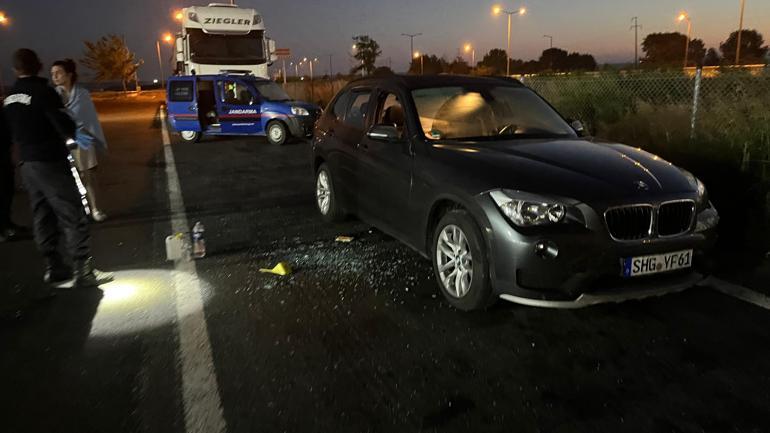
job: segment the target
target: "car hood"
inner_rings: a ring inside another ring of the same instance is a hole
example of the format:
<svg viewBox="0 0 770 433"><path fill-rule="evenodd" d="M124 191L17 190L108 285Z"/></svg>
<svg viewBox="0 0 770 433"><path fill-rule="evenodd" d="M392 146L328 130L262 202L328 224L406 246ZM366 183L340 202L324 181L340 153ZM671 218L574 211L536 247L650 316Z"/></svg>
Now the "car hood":
<svg viewBox="0 0 770 433"><path fill-rule="evenodd" d="M466 185L476 193L499 188L512 189L571 198L587 202L599 200L632 199L681 193L689 195L698 190L694 178L686 172L666 161L641 149L614 143L602 143L581 139L559 140L523 140L475 143L461 142L431 143L432 159L443 165L448 164L454 173L463 173Z"/></svg>

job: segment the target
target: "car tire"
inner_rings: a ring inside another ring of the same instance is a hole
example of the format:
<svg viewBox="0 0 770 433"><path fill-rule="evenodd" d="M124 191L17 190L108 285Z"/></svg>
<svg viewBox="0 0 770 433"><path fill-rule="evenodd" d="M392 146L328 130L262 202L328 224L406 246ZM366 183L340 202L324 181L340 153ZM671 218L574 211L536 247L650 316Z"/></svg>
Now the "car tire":
<svg viewBox="0 0 770 433"><path fill-rule="evenodd" d="M283 145L287 143L289 137L289 133L287 128L285 124L280 121L272 121L267 125L266 132L267 139L270 144L277 145Z"/></svg>
<svg viewBox="0 0 770 433"><path fill-rule="evenodd" d="M432 260L437 283L442 293L448 302L457 309L464 311L471 311L485 309L494 303L496 299L492 294L492 290L489 278L489 267L484 240L476 222L467 211L458 209L447 212L440 220L434 229L432 247ZM460 277L456 276L459 271Z"/></svg>
<svg viewBox="0 0 770 433"><path fill-rule="evenodd" d="M336 194L332 175L327 164L323 163L319 168L316 175L316 206L323 219L327 222L338 222L344 220L344 214L339 204Z"/></svg>
<svg viewBox="0 0 770 433"><path fill-rule="evenodd" d="M180 134L181 137L184 141L192 143L200 141L201 137L201 133L196 131L181 131Z"/></svg>

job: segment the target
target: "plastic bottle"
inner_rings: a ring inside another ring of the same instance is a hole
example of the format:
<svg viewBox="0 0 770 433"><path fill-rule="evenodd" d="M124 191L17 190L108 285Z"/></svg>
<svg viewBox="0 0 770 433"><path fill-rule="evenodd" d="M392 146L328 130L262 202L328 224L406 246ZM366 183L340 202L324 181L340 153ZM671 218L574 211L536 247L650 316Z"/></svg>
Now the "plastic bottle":
<svg viewBox="0 0 770 433"><path fill-rule="evenodd" d="M206 248L204 235L205 231L204 225L200 222L196 222L193 228L192 233L192 253L193 258L198 259L205 257L206 253Z"/></svg>

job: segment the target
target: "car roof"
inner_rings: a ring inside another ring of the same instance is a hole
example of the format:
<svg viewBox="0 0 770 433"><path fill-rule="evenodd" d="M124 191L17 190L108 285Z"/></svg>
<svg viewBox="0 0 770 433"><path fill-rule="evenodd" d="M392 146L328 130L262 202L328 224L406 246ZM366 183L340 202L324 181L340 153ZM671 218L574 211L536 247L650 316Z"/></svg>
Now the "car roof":
<svg viewBox="0 0 770 433"><path fill-rule="evenodd" d="M465 75L451 75L447 74L431 75L424 76L420 75L411 75L394 74L380 76L359 78L349 83L349 86L358 86L375 85L385 83L393 84L404 87L410 90L431 87L453 86L473 84L484 85L504 85L520 87L525 87L522 83L514 78L502 77L485 77Z"/></svg>

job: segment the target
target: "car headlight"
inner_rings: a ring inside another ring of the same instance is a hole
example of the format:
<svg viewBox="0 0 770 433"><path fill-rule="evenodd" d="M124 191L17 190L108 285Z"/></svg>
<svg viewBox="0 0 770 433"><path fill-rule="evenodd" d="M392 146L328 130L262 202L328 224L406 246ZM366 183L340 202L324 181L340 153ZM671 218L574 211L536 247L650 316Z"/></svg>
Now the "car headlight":
<svg viewBox="0 0 770 433"><path fill-rule="evenodd" d="M709 202L707 208L703 211L699 213L697 217L696 224L695 232L700 233L712 229L718 225L720 220L719 214L712 204Z"/></svg>
<svg viewBox="0 0 770 433"><path fill-rule="evenodd" d="M565 207L548 199L531 194L511 191L504 191L499 190L490 192L491 197L503 213L511 222L520 227L543 226L558 223L564 220L566 213Z"/></svg>
<svg viewBox="0 0 770 433"><path fill-rule="evenodd" d="M291 110L293 115L302 116L309 116L309 114L308 110L302 107L292 107Z"/></svg>
<svg viewBox="0 0 770 433"><path fill-rule="evenodd" d="M696 178L697 185L698 203L702 203L707 200L707 191L705 185L700 180Z"/></svg>

